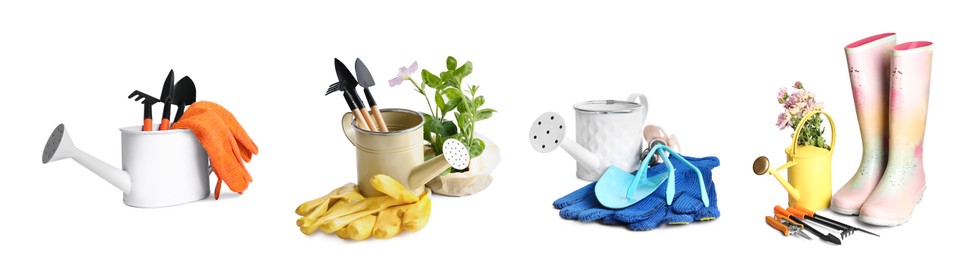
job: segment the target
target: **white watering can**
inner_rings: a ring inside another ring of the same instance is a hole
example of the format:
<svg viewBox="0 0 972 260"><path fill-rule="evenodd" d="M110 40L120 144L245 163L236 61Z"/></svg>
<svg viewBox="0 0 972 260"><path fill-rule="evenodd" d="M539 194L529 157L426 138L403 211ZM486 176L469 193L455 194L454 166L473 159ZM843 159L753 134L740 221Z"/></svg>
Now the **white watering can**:
<svg viewBox="0 0 972 260"><path fill-rule="evenodd" d="M560 114L553 112L546 112L533 121L529 135L530 142L534 149L543 153L548 153L560 147L574 158L580 166L596 171L598 177L610 167L615 165L588 149L580 145L566 136L566 123ZM648 125L642 128L641 135L634 143L640 147L642 145L641 136L649 144L648 148L640 152L636 151L629 154L639 161L647 159L657 163L661 161L657 154L651 158L647 158L650 148L656 145L666 145L676 152L679 152L680 148L678 141L674 134L668 134L660 126Z"/></svg>
<svg viewBox="0 0 972 260"><path fill-rule="evenodd" d="M122 145L122 169L117 168L75 147L64 125L60 124L52 133L44 148L42 160L44 164L54 161L71 158L120 190L124 193L123 201L126 205L143 208L150 208L172 206L200 200L209 196L209 175L212 171L208 161L208 155L192 132L186 129L180 129L157 131L159 125L155 125L155 131L143 131L141 126L121 127Z"/></svg>

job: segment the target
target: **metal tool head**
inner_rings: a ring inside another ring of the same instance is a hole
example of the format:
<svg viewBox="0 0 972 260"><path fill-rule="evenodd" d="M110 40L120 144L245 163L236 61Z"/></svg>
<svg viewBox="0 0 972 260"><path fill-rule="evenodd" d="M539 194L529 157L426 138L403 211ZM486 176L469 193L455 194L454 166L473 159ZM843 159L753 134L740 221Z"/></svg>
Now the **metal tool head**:
<svg viewBox="0 0 972 260"><path fill-rule="evenodd" d="M55 161L67 158L70 158L72 153L77 150L65 128L64 124L59 124L53 131L45 145L42 156L42 163L46 164L49 162Z"/></svg>
<svg viewBox="0 0 972 260"><path fill-rule="evenodd" d="M840 237L842 240L851 235L855 232L854 231L853 229L846 229L841 232L840 233Z"/></svg>
<svg viewBox="0 0 972 260"><path fill-rule="evenodd" d="M469 165L470 157L467 147L459 141L455 139L447 139L443 144L443 152L442 154L448 163L455 169L461 170L466 169Z"/></svg>
<svg viewBox="0 0 972 260"><path fill-rule="evenodd" d="M358 85L362 86L362 87L366 88L376 85L370 71L361 60L359 57L355 62L355 73L356 71Z"/></svg>
<svg viewBox="0 0 972 260"><path fill-rule="evenodd" d="M193 82L189 76L185 76L176 83L176 85L174 93L172 93L172 104L190 105L196 101L196 88Z"/></svg>
<svg viewBox="0 0 972 260"><path fill-rule="evenodd" d="M543 114L533 121L529 134L531 144L535 150L545 153L553 151L558 147L564 139L566 134L565 122L562 116L554 112L548 112Z"/></svg>
<svg viewBox="0 0 972 260"><path fill-rule="evenodd" d="M160 102L160 100L147 94L137 90L135 90L127 97L130 99L134 97L136 102L137 101L141 101L142 104L149 105L149 106L156 103Z"/></svg>
<svg viewBox="0 0 972 260"><path fill-rule="evenodd" d="M760 156L754 161L753 166L753 172L757 175L762 175L766 173L770 170L770 163L768 158L764 156Z"/></svg>
<svg viewBox="0 0 972 260"><path fill-rule="evenodd" d="M328 95L337 91L340 90L340 83L338 82L337 82L330 84L326 91L325 95Z"/></svg>
<svg viewBox="0 0 972 260"><path fill-rule="evenodd" d="M337 74L339 86L339 90L346 91L353 90L354 86L358 86L358 82L356 81L354 75L350 71L345 65L345 64L336 58L334 60L336 74Z"/></svg>
<svg viewBox="0 0 972 260"><path fill-rule="evenodd" d="M174 90L175 86L174 79L174 70L170 70L163 84L161 93L159 99L164 102L169 103L171 102L171 95Z"/></svg>

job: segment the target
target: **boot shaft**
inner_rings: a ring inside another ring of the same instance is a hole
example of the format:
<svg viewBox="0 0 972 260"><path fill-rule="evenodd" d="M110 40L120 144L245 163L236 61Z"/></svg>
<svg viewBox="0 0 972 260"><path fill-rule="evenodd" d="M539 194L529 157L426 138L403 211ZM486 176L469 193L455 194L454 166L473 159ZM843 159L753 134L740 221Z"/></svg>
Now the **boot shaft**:
<svg viewBox="0 0 972 260"><path fill-rule="evenodd" d="M891 138L890 143L892 156L913 156L920 161L921 157L921 149L925 130L930 84L932 53L933 47L931 42L910 42L897 45L893 49L890 96L889 100L890 112L890 117L889 121Z"/></svg>
<svg viewBox="0 0 972 260"><path fill-rule="evenodd" d="M845 50L853 95L862 139L864 152L869 153L885 154L887 148L888 104L890 80L888 76L891 70L891 63L892 49L896 42L896 33L884 33L862 39L846 46Z"/></svg>

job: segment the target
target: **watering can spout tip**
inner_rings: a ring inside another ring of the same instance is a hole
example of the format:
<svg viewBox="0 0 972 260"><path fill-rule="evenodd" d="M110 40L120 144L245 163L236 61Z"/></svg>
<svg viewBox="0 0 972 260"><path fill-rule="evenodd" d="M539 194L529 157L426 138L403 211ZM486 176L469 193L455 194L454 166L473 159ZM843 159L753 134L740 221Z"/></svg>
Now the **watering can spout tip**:
<svg viewBox="0 0 972 260"><path fill-rule="evenodd" d="M49 162L61 160L69 157L66 151L72 150L74 146L69 135L66 131L64 124L60 124L54 129L45 145L42 156L42 163L46 164ZM63 146L65 149L58 149Z"/></svg>
<svg viewBox="0 0 972 260"><path fill-rule="evenodd" d="M131 189L131 181L128 173L106 163L78 149L73 143L68 132L63 124L59 124L54 130L45 145L42 157L42 161L45 165L49 162L70 158L73 159L80 164L104 179L120 190L127 194Z"/></svg>

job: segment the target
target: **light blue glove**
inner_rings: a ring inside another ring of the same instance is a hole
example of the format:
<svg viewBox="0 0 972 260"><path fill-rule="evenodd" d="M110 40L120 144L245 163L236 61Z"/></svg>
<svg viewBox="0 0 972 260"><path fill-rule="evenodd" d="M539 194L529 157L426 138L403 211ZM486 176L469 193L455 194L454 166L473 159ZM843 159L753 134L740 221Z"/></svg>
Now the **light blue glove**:
<svg viewBox="0 0 972 260"><path fill-rule="evenodd" d="M697 173L680 160L671 160L675 171L675 195L671 205L667 205L666 197L667 189L663 188L658 189L646 198L624 209L610 209L602 206L594 194L595 183L587 185L555 201L553 206L560 210L561 218L589 222L598 221L604 224L613 225L627 224L629 229L636 230L646 230L655 228L665 223L684 224L699 220L711 220L720 217L717 205L715 188L712 179L712 169L719 165L719 160L715 157L696 158L690 157L685 157L688 162L695 166L701 171L703 180L710 203L708 207L704 206L702 199ZM652 167L648 169L648 176L667 171L666 167Z"/></svg>

